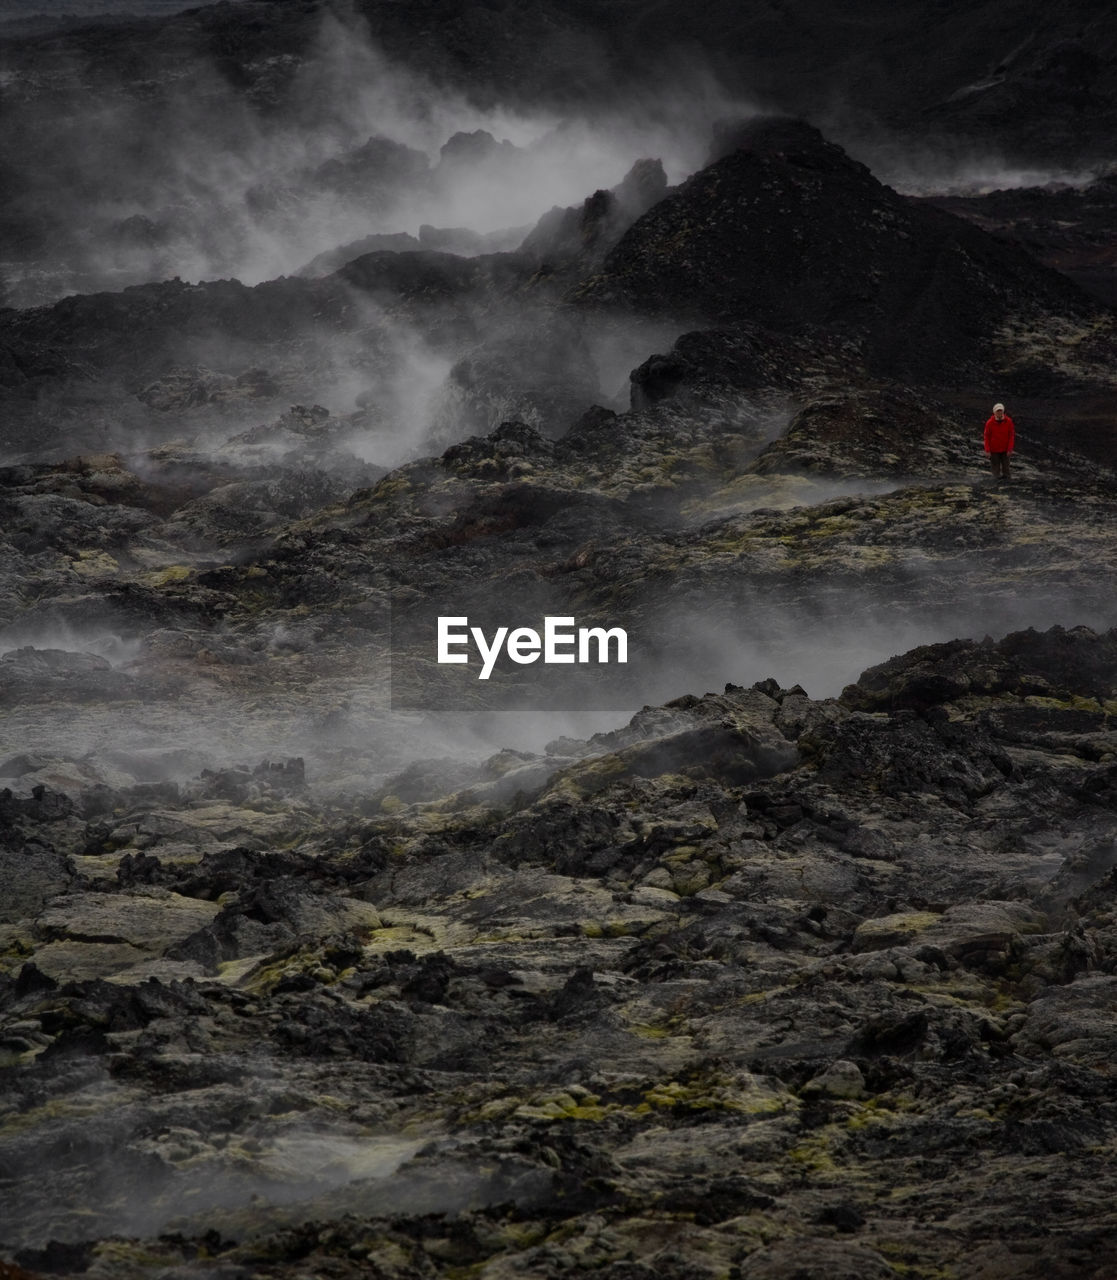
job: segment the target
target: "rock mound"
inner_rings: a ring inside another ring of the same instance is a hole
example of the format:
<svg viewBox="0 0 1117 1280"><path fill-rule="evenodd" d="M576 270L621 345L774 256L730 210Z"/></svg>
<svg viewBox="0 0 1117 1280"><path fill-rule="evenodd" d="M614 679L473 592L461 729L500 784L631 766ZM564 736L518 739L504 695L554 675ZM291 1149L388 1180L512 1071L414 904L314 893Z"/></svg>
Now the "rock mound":
<svg viewBox="0 0 1117 1280"><path fill-rule="evenodd" d="M600 259L634 221L663 198L667 191L667 178L660 160L643 159L634 164L620 184L608 190L599 190L586 198L581 207L553 208L542 217L520 246L520 252L552 274L562 265L568 270L576 265L584 270Z"/></svg>
<svg viewBox="0 0 1117 1280"><path fill-rule="evenodd" d="M1019 697L1041 697L1063 702L1070 711L1076 696L1083 702L1081 710L1101 715L1107 702L1117 696L1117 632L1099 634L1082 625L1068 630L1058 626L1040 634L1034 630L1012 633L999 642L958 640L920 647L865 671L856 683L843 692L842 699L848 706L867 711L907 708L922 711L965 696L1010 693Z"/></svg>
<svg viewBox="0 0 1117 1280"><path fill-rule="evenodd" d="M671 193L636 222L606 258L601 271L571 291L569 300L583 305L618 306L642 312L689 316L709 326L751 321L776 330L819 330L854 337L870 372L938 384L981 377L993 359L997 336L1008 319L1055 313L1083 317L1094 308L1069 282L959 220L902 198L808 124L779 118L758 120L722 140L733 149Z"/></svg>
<svg viewBox="0 0 1117 1280"><path fill-rule="evenodd" d="M976 431L941 404L899 386L883 389L837 392L812 398L795 416L784 433L767 447L750 469L757 475L792 472L874 478L886 476L936 478L961 475L973 462Z"/></svg>

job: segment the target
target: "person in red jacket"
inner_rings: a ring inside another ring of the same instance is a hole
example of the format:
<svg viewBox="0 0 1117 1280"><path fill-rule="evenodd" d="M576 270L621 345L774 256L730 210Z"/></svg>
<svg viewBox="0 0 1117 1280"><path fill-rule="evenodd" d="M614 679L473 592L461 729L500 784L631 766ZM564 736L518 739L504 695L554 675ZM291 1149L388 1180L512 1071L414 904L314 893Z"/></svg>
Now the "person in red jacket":
<svg viewBox="0 0 1117 1280"><path fill-rule="evenodd" d="M1015 431L1013 420L1006 414L1004 404L998 403L993 406L993 415L985 422L984 433L984 450L989 457L994 478L998 480L1009 480L1009 458L1014 449Z"/></svg>

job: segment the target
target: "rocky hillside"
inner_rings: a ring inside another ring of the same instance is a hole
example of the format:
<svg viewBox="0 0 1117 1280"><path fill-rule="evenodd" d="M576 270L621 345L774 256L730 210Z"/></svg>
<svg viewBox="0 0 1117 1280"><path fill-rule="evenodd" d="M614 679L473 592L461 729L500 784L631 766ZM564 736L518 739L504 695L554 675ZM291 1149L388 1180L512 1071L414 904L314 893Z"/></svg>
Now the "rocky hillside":
<svg viewBox="0 0 1117 1280"><path fill-rule="evenodd" d="M996 347L1013 324L1022 329L1057 314L1066 320L1099 312L1058 274L1039 270L1033 260L960 222L898 196L817 132L799 121L762 120L718 140L728 153L653 207L623 238L596 274L572 293L575 300L699 318L721 325L744 319L771 328L849 336L870 373L939 385L986 376L995 365Z"/></svg>
<svg viewBox="0 0 1117 1280"><path fill-rule="evenodd" d="M700 379L764 399L840 380L843 386L888 378L941 391L995 384L998 394L1034 401L1033 416L1048 420L1053 398L1063 419L1091 413L1091 400L1109 395L1114 321L1110 309L1016 246L892 191L810 126L776 117L755 122L718 138L725 155L676 188L664 191L652 165L636 166L617 190L588 197L583 207L546 215L516 251L469 256L431 250L375 250L321 277L279 279L248 288L237 281L146 284L115 294L77 295L46 307L0 312L0 381L8 451L33 443L39 457L65 443L94 452L137 439L219 430L223 423L284 408L296 396L312 403L355 397L354 434L375 432L376 410L393 417L436 368L446 374L429 444L518 417L559 435L633 367L623 357L668 333L717 326L634 376L639 407Z"/></svg>
<svg viewBox="0 0 1117 1280"><path fill-rule="evenodd" d="M939 207L970 220L990 233L1020 244L1041 261L1068 276L1083 288L1111 306L1117 303L1117 246L1113 242L1114 206L1117 201L1117 179L1105 175L1084 186L1063 185L994 192L981 196L940 196L931 200Z"/></svg>
<svg viewBox="0 0 1117 1280"><path fill-rule="evenodd" d="M19 886L0 927L12 965L0 988L3 1013L5 1220L10 1275L353 1276L558 1276L589 1267L615 1277L984 1275L1022 1277L1103 1275L1112 1269L1115 1100L1109 1081L1117 940L1113 716L1117 711L1117 631L1056 630L920 648L867 672L838 698L818 700L771 680L644 709L627 726L535 755L505 751L472 769L435 762L388 779L361 817L318 801L300 760L207 772L187 783L65 784L41 758L9 760L4 773L33 786L25 799L4 790L4 875Z"/></svg>
<svg viewBox="0 0 1117 1280"><path fill-rule="evenodd" d="M721 0L696 10L651 0L550 0L527 7L498 0L467 6L436 0L420 3L238 0L153 19L96 24L70 21L32 34L18 24L0 23L4 129L0 137L0 303L20 306L170 277L270 280L357 240L428 233L424 247L513 247L513 231L579 194L575 178L612 157L672 153L677 169L694 171L709 124L745 111L808 117L874 168L912 190L935 191L944 184L1017 186L1020 174L1087 176L1110 164L1117 100L1115 20L1084 0L1036 13L1035 6L1008 0L975 8L955 0L928 8L861 0L854 10L807 0L745 6ZM531 203L524 195L550 188L567 197ZM612 187L622 170L585 184ZM648 139L633 155L628 139Z"/></svg>
<svg viewBox="0 0 1117 1280"><path fill-rule="evenodd" d="M364 4L324 22L322 6L246 0L141 23L49 28L0 41L6 132L0 366L0 1280L540 1279L592 1272L612 1280L1101 1279L1115 1273L1113 1003L1117 972L1117 485L1108 179L987 194L895 187L884 160L899 130L915 157L943 130L1035 164L1109 165L1108 19L1059 10L778 6ZM627 634L627 661L580 663L437 661L438 618L467 617L483 637L557 618ZM980 432L994 400L1006 401L1018 429L1009 482L989 477ZM682 108L663 87L667 46L704 88ZM834 83L851 86L833 130L782 113L835 114ZM774 108L759 118L741 104L748 86Z"/></svg>

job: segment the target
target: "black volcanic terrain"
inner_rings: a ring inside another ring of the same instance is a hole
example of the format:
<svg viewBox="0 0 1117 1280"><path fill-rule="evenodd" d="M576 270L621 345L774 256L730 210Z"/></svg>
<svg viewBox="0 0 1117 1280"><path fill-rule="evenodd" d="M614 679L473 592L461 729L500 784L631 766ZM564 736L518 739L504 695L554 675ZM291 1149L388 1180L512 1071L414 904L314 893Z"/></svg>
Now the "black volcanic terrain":
<svg viewBox="0 0 1117 1280"><path fill-rule="evenodd" d="M1117 1273L1117 493L1113 19L1093 6L724 4L243 2L171 14L0 23L0 1054L0 1280L514 1280L592 1274L608 1280L1099 1280ZM482 669L481 640L549 620L627 636L627 662L535 663L510 650ZM995 400L1006 403L1017 429L1008 482L990 475L981 430ZM478 628L465 663L439 660L440 617Z"/></svg>

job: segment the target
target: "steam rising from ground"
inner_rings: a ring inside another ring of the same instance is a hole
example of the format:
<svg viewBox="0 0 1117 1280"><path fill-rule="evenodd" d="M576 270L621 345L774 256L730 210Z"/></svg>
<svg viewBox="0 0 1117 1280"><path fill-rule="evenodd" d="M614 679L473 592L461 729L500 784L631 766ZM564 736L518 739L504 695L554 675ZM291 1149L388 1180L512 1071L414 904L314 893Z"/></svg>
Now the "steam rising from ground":
<svg viewBox="0 0 1117 1280"><path fill-rule="evenodd" d="M409 1178L406 1165L431 1137L421 1132L363 1131L355 1125L318 1118L318 1124L292 1112L268 1114L261 1100L271 1098L273 1066L258 1056L244 1065L256 1075L260 1093L255 1108L212 1091L204 1128L186 1128L175 1108L107 1080L98 1073L60 1109L51 1134L44 1136L32 1170L22 1166L8 1186L0 1212L0 1239L36 1247L49 1239L80 1241L98 1235L153 1236L174 1222L187 1228L203 1215L207 1227L216 1213L232 1219L239 1209L304 1205L317 1197L327 1199L352 1186L353 1196L367 1208L399 1209L410 1186L437 1205L437 1190L427 1187L422 1171ZM85 1114L85 1141L77 1141L67 1127L75 1114ZM44 1207L32 1187L55 1186L53 1201Z"/></svg>
<svg viewBox="0 0 1117 1280"><path fill-rule="evenodd" d="M813 699L836 696L867 668L919 645L966 637L978 640L1028 627L1088 625L1101 630L1113 623L1106 609L1048 587L987 596L959 581L952 599L920 599L921 566L910 564L907 603L887 603L870 588L819 593L796 604L755 601L732 608L713 603L663 606L630 633L634 644L655 637L628 706L620 693L603 709L599 702L571 700L561 709L549 701L529 710L391 712L386 654L369 652L367 680L323 679L300 693L286 687L233 690L225 684L197 678L176 699L131 704L126 719L110 704L31 706L16 713L11 726L21 751L83 763L103 772L112 785L163 779L186 782L206 768L254 765L263 759L303 756L311 786L322 795L362 797L414 760L448 757L478 761L504 748L539 752L555 738L582 738L619 727L642 706L772 678L785 687L801 684ZM73 650L102 653L128 671L132 644L103 632L94 636L38 637L39 644L64 639Z"/></svg>
<svg viewBox="0 0 1117 1280"><path fill-rule="evenodd" d="M28 305L75 290L86 292L175 276L191 281L232 276L250 284L292 273L322 252L376 233L418 233L422 225L486 233L512 229L495 247L512 247L551 206L579 203L596 188L614 186L640 156L660 157L674 182L704 162L711 119L748 113L699 69L666 94L633 101L626 111L561 119L555 114L476 106L465 93L434 85L418 71L393 65L370 41L357 19L325 15L315 45L284 88L284 109L266 116L230 87L216 69L191 61L160 102L137 102L126 90L82 98L62 120L45 118L36 128L35 164L20 176L31 186L26 201L53 222L48 255L63 262L22 278L18 264L1 264L13 305ZM493 142L463 143L439 155L454 134L491 133Z"/></svg>
<svg viewBox="0 0 1117 1280"><path fill-rule="evenodd" d="M975 158L941 170L901 164L887 176L886 181L902 194L916 196L939 195L976 196L1002 190L1043 187L1086 187L1100 175L1096 170L1036 168L1015 165L1004 160Z"/></svg>
<svg viewBox="0 0 1117 1280"><path fill-rule="evenodd" d="M638 157L662 158L670 181L678 181L705 162L712 121L749 114L754 108L727 95L702 68L688 68L669 91L632 99L626 111L562 119L553 114L480 105L386 59L354 19L326 15L311 55L293 71L282 110L267 115L232 90L216 69L189 63L155 114L124 92L102 93L60 123L45 121L29 198L54 216L53 236L67 265L57 278L16 281L13 295L27 298L175 275L193 280L233 274L249 284L294 271L320 253L376 233L417 233L424 224L486 233L526 227L552 206L578 204L596 187L614 186ZM385 691L372 674L364 689L338 687L337 705L293 707L202 685L175 704L146 707L127 725L99 720L94 707L76 720L39 707L28 746L98 752L110 734L114 748L156 752L171 739L219 764L274 754L307 754L321 777L343 783L340 756L362 741L361 769L390 769L437 747L479 753L508 744L535 747L559 735L583 736L618 722L616 713L506 714L460 722L387 716ZM976 601L883 618L865 598L866 620L850 621L849 600L829 612L812 605L793 610L760 602L734 619L703 620L692 611L659 621L679 641L640 696L646 702L773 676L784 684L802 683L814 697L837 693L866 666L928 640L1085 618L1072 602L1022 598L996 606ZM369 404L373 410L341 443L363 460L393 467L421 450L454 355L370 300L353 294L363 320L352 335L324 338L320 360L335 415ZM1039 174L972 157L945 158L872 139L860 148L876 171L905 191L1029 183L1042 178L1084 182L1091 174ZM669 347L678 330L635 323L588 342L603 401L623 395L628 371L653 351ZM92 652L126 667L135 656L133 642L100 632L9 635L7 642ZM726 509L746 510L773 502L760 477L754 487L725 491ZM819 502L846 492L880 492L890 485L809 486L799 501ZM213 338L213 361L230 360L229 340ZM195 339L183 358L208 360L205 341ZM442 151L452 137L482 131L492 139L466 139Z"/></svg>
<svg viewBox="0 0 1117 1280"><path fill-rule="evenodd" d="M889 136L876 126L836 120L822 126L825 132L839 140L850 154L867 165L879 180L906 196L977 196L1000 190L1058 186L1085 187L1102 175L1099 168L1044 166L1018 161L992 149L980 149L974 144L929 143Z"/></svg>
<svg viewBox="0 0 1117 1280"><path fill-rule="evenodd" d="M748 685L771 676L785 688L800 683L812 698L835 697L867 668L917 647L959 638L980 640L988 634L995 639L1020 628L1087 625L1102 630L1113 624L1111 615L1099 604L1085 605L1075 597L1048 589L984 596L961 585L954 600L886 606L869 591L837 592L794 610L769 610L759 599L754 610L743 610L737 618L696 617L691 613L664 618L664 630L674 626L687 658L665 664L649 692L652 702L674 697L684 688L694 693L721 689L726 682ZM912 565L913 584L918 584L920 570Z"/></svg>

